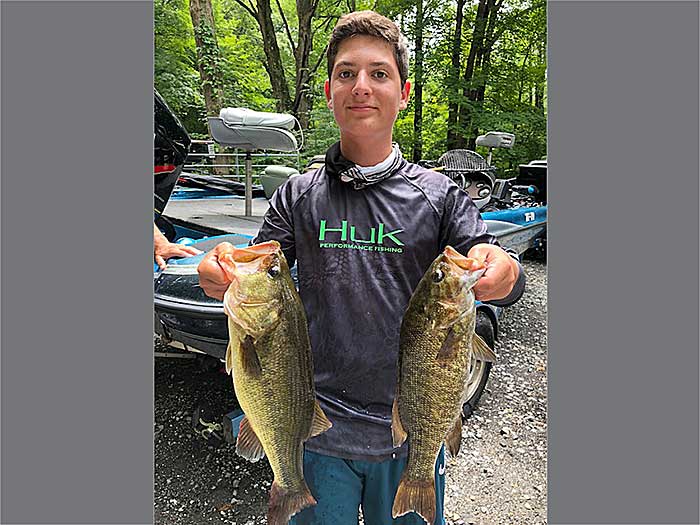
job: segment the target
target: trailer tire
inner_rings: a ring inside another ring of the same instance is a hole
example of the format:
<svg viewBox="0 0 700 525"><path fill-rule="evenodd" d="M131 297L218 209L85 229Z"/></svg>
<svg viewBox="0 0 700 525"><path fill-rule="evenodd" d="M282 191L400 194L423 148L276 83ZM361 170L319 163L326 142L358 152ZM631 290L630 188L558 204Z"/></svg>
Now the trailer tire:
<svg viewBox="0 0 700 525"><path fill-rule="evenodd" d="M462 408L462 417L463 421L469 418L479 401L487 384L491 368L493 363L488 362L484 362L473 359L470 365L470 375L468 379L468 397ZM477 311L475 331L486 343L492 350L496 341L494 336L495 332L493 322L486 313Z"/></svg>

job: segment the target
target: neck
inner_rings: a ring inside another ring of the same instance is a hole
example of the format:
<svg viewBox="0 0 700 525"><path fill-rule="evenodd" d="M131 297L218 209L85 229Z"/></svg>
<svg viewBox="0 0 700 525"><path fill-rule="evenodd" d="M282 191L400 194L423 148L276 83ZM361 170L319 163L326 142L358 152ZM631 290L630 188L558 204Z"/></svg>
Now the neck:
<svg viewBox="0 0 700 525"><path fill-rule="evenodd" d="M385 160L391 153L392 149L391 134L382 140L367 137L357 138L355 137L341 136L340 147L343 157L360 166L373 166Z"/></svg>

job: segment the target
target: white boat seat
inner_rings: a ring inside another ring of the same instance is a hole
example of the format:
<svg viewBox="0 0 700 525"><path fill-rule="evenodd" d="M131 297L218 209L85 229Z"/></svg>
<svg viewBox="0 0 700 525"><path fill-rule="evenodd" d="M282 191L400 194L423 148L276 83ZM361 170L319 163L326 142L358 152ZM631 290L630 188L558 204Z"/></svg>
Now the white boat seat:
<svg viewBox="0 0 700 525"><path fill-rule="evenodd" d="M292 133L286 129L274 127L245 125L228 123L222 117L208 117L208 123L212 138L219 144L249 151L256 150L268 150L288 152L299 151L296 139Z"/></svg>
<svg viewBox="0 0 700 525"><path fill-rule="evenodd" d="M293 115L277 113L253 111L247 108L231 108L229 107L220 109L219 117L223 119L226 124L231 125L272 127L292 130L295 123L295 118Z"/></svg>

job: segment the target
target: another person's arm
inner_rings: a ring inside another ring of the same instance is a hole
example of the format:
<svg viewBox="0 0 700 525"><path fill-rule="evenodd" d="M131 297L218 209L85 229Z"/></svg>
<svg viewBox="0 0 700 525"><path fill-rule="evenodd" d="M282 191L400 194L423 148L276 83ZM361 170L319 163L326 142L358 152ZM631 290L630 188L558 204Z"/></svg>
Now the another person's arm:
<svg viewBox="0 0 700 525"><path fill-rule="evenodd" d="M174 257L187 257L197 255L203 252L193 247L170 242L157 227L154 223L154 260L162 270L165 268L167 259Z"/></svg>

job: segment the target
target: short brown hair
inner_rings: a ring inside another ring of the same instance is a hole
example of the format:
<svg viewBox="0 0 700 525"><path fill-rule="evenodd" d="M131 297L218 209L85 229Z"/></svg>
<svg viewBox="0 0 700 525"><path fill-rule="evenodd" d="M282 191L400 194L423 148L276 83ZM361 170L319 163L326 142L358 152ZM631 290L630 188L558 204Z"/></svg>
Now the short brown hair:
<svg viewBox="0 0 700 525"><path fill-rule="evenodd" d="M386 17L375 12L367 10L354 12L342 16L338 21L332 32L327 52L327 58L328 78L331 78L335 61L341 41L356 35L365 35L379 38L387 42L392 46L402 85L408 80L408 52L405 39L396 24Z"/></svg>

